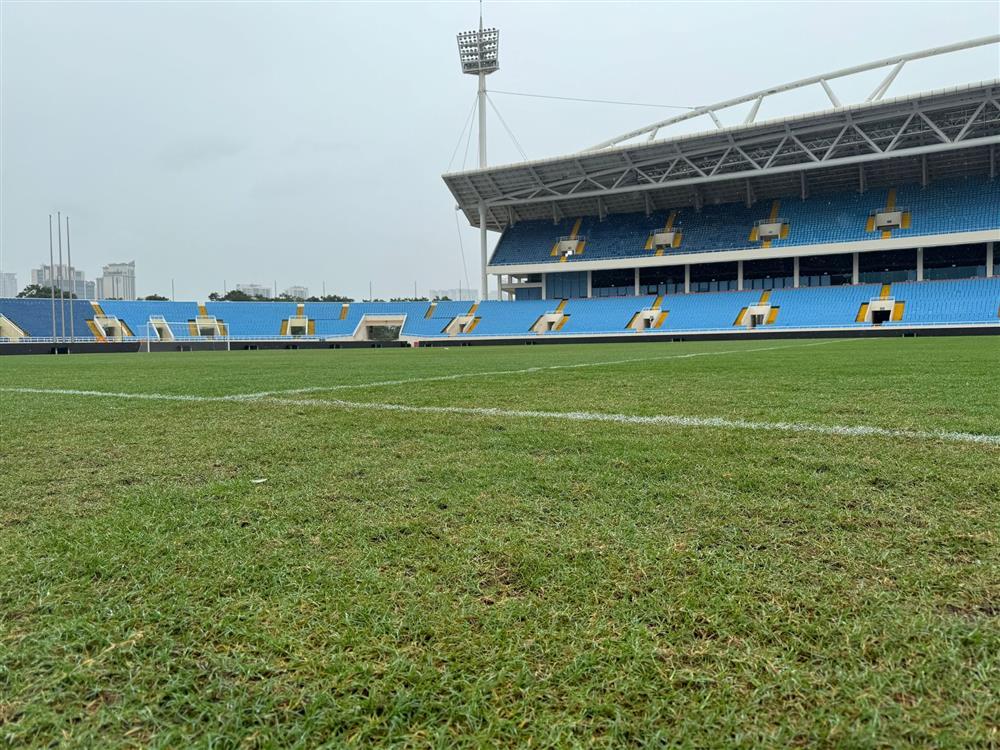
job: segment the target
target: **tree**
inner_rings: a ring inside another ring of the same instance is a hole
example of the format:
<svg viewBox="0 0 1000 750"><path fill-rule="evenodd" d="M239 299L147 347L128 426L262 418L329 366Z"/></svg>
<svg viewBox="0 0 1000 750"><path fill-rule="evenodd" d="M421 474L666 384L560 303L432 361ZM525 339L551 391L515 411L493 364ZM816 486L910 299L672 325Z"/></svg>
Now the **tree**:
<svg viewBox="0 0 1000 750"><path fill-rule="evenodd" d="M43 286L36 284L31 284L24 288L17 296L19 298L51 298L53 293L52 287L47 286ZM65 298L75 299L77 296L69 292L65 292ZM60 296L59 290L55 290L55 296Z"/></svg>
<svg viewBox="0 0 1000 750"><path fill-rule="evenodd" d="M169 299L164 296L156 294L152 294L142 298L148 301L166 301Z"/></svg>
<svg viewBox="0 0 1000 750"><path fill-rule="evenodd" d="M319 296L311 296L304 301L310 302L354 302L353 298L332 294Z"/></svg>

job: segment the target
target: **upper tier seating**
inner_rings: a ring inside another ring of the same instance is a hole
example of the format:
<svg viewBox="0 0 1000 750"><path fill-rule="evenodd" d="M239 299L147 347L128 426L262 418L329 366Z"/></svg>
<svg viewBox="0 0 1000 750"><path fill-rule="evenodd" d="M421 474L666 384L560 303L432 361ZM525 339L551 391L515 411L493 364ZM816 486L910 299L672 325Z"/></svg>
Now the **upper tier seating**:
<svg viewBox="0 0 1000 750"><path fill-rule="evenodd" d="M51 337L53 333L51 306L51 299L0 298L0 313L10 320L30 337ZM72 317L73 332L76 337L85 338L93 336L86 321L93 318L92 306L90 302L85 300L66 300L64 304L65 318L65 336L70 335ZM56 336L63 336L63 316L60 309L60 303L57 298L55 306Z"/></svg>
<svg viewBox="0 0 1000 750"><path fill-rule="evenodd" d="M934 183L925 188L910 185L897 187L895 205L910 212L910 228L892 230L893 237L939 234L1000 228L1000 180L972 178ZM880 234L866 231L868 215L887 206L889 188L880 188L861 193L853 192L814 196L804 201L794 197L780 199L777 215L788 221L788 236L771 240L771 248L831 243L845 243L878 239ZM769 217L773 201L767 198L748 208L742 204L705 205L700 213L689 207L677 209L673 228L683 233L681 245L666 252L672 254L761 248L763 243L748 241L755 222ZM579 233L587 238L584 254L569 257L565 264L596 259L649 257L652 253L644 248L650 232L665 227L669 211L656 211L648 217L644 213L610 214L602 222L591 216L583 219ZM576 220L568 217L555 225L549 220L522 221L505 230L490 262L494 265L560 262L550 254L555 240L569 234Z"/></svg>

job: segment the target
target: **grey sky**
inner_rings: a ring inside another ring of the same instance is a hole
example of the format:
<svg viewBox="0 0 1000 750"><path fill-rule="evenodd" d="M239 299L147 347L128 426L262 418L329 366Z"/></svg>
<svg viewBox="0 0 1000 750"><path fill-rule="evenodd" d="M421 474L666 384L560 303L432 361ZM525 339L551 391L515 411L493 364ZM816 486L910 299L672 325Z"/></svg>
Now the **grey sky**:
<svg viewBox="0 0 1000 750"><path fill-rule="evenodd" d="M4 267L26 285L29 269L48 259L47 215L58 208L72 216L74 259L93 278L103 263L136 259L139 294L168 293L175 278L178 298L201 299L224 282L300 283L362 298L372 279L376 296L401 295L464 283L451 197L441 180L473 100L476 83L459 72L454 34L477 24L477 3L250 3L234 2L25 3L0 1L0 167L0 243ZM805 76L894 54L990 34L1000 30L1000 2L965 3L486 3L486 23L501 27L501 68L487 83L495 90L691 105L704 104ZM494 100L531 159L576 150L671 114L669 110L559 102L495 94ZM1000 76L996 46L911 65L900 74L890 96ZM490 111L490 164L521 158ZM762 110L760 118L827 106L817 94L795 95ZM476 231L463 227L469 278L476 285L478 261ZM870 90L884 74L877 72L837 91ZM464 142L453 168L461 168Z"/></svg>

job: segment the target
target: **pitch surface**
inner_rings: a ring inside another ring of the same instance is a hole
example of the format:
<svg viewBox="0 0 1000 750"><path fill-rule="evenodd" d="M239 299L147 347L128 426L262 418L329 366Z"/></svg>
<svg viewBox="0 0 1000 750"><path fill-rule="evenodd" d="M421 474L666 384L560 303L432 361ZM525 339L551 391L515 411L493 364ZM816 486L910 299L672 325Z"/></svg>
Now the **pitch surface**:
<svg viewBox="0 0 1000 750"><path fill-rule="evenodd" d="M1000 638L998 516L1000 509L1000 338L965 338L216 353L4 358L0 362L0 739L13 745L198 746L581 744L987 744L997 741Z"/></svg>

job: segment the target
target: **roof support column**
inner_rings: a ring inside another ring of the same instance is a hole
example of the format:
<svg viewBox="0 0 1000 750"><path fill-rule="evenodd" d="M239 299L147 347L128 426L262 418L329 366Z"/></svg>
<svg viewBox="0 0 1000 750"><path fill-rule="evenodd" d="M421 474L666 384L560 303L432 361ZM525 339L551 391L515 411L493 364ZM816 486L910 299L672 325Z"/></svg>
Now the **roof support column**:
<svg viewBox="0 0 1000 750"><path fill-rule="evenodd" d="M744 262L740 259L737 263L737 277L738 291L744 291Z"/></svg>
<svg viewBox="0 0 1000 750"><path fill-rule="evenodd" d="M800 288L800 256L795 256L793 260L793 288Z"/></svg>
<svg viewBox="0 0 1000 750"><path fill-rule="evenodd" d="M586 295L588 299L592 297L592 271L587 271L587 295Z"/></svg>
<svg viewBox="0 0 1000 750"><path fill-rule="evenodd" d="M864 193L866 189L866 184L864 164L859 164L858 181L859 179L859 193Z"/></svg>
<svg viewBox="0 0 1000 750"><path fill-rule="evenodd" d="M986 277L989 278L993 277L993 270L995 262L995 257L994 253L995 249L995 242L986 242Z"/></svg>
<svg viewBox="0 0 1000 750"><path fill-rule="evenodd" d="M852 276L852 284L857 285L859 282L859 255L858 251L853 253Z"/></svg>
<svg viewBox="0 0 1000 750"><path fill-rule="evenodd" d="M634 290L635 296L640 296L640 271L637 266L634 270Z"/></svg>
<svg viewBox="0 0 1000 750"><path fill-rule="evenodd" d="M921 157L921 183L922 187L927 187L929 181L928 164L927 155L923 154Z"/></svg>
<svg viewBox="0 0 1000 750"><path fill-rule="evenodd" d="M924 281L924 248L922 247L917 248L916 269L916 281Z"/></svg>
<svg viewBox="0 0 1000 750"><path fill-rule="evenodd" d="M684 293L686 294L690 293L690 264L685 264L684 269Z"/></svg>
<svg viewBox="0 0 1000 750"><path fill-rule="evenodd" d="M488 299L487 249L486 208L484 201L480 201L479 206L480 242L481 270L481 299L484 301Z"/></svg>

